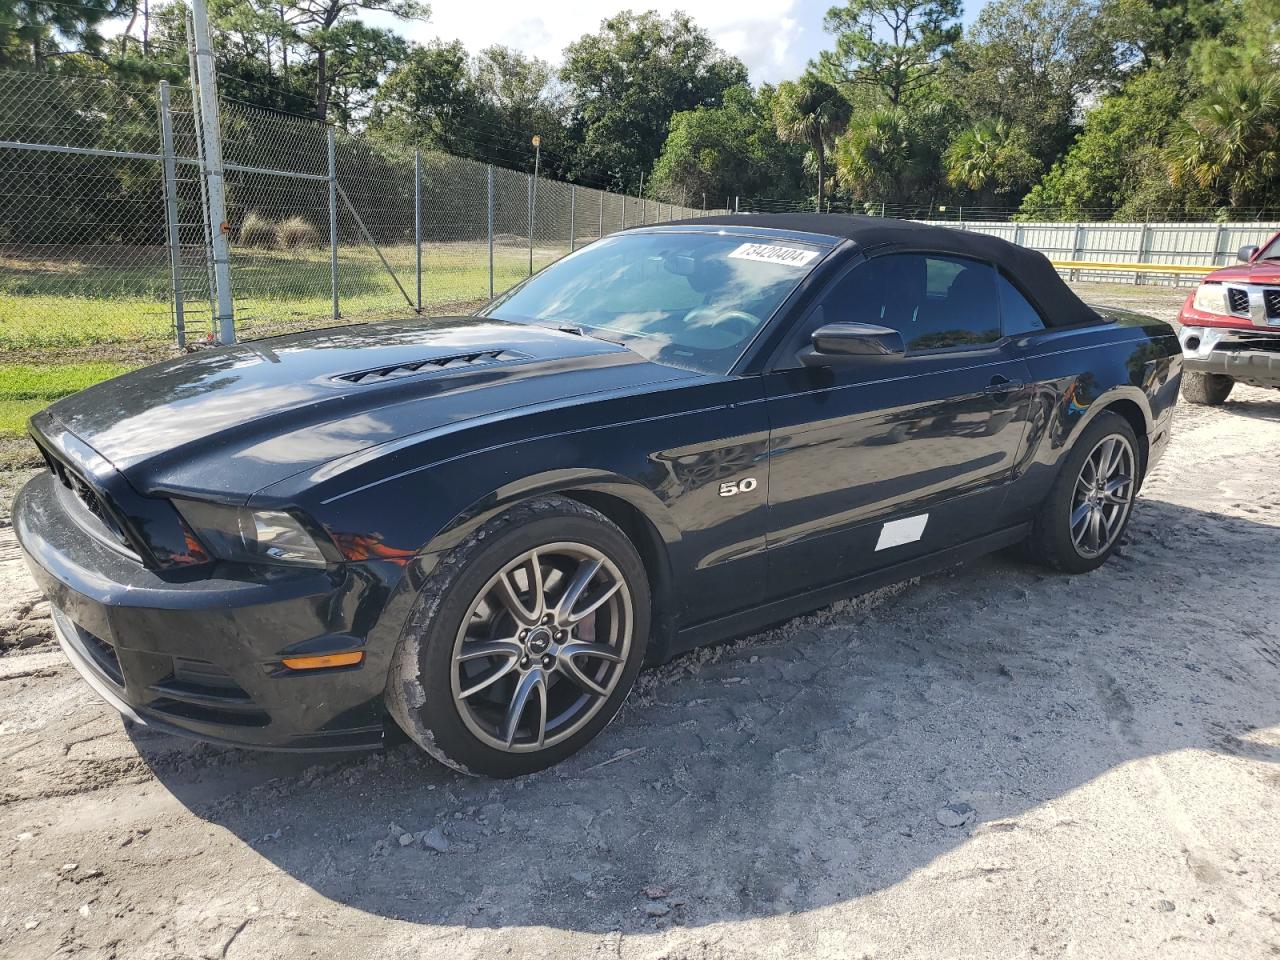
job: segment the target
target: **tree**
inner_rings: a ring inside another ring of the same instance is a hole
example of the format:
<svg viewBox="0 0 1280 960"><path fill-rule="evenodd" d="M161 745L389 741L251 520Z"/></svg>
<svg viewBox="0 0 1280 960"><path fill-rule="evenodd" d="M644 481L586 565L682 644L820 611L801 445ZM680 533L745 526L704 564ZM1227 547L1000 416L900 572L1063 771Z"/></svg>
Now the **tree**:
<svg viewBox="0 0 1280 960"><path fill-rule="evenodd" d="M1238 4L1218 11L1213 23L1216 31L1196 37L1192 44L1192 61L1195 74L1209 85L1219 77L1237 74L1261 77L1280 71L1280 0L1239 0Z"/></svg>
<svg viewBox="0 0 1280 960"><path fill-rule="evenodd" d="M1184 59L1201 39L1216 37L1230 22L1238 0L1134 0L1130 12L1138 28L1138 44L1145 63L1170 63Z"/></svg>
<svg viewBox="0 0 1280 960"><path fill-rule="evenodd" d="M388 59L384 55L399 38L389 29L368 26L357 18L357 11L385 13L402 20L426 19L430 9L418 0L291 0L279 5L281 35L284 40L284 56L293 47L300 46L310 55L309 70L313 79L315 114L319 119L328 119L331 94L335 85L364 72L366 89L372 89L381 76L369 76L369 65Z"/></svg>
<svg viewBox="0 0 1280 960"><path fill-rule="evenodd" d="M956 137L947 148L944 158L948 182L953 186L965 188L976 193L987 191L999 195L1026 191L1043 170L1043 164L1032 153L1030 137L1025 128L1012 126L1001 120L986 120L972 126Z"/></svg>
<svg viewBox="0 0 1280 960"><path fill-rule="evenodd" d="M128 5L122 0L82 0L76 3L67 3L60 0L0 0L0 67L8 69L17 66L30 65L44 70L52 59L76 53L85 53L96 56L104 50L104 41L100 28L102 23L127 11Z"/></svg>
<svg viewBox="0 0 1280 960"><path fill-rule="evenodd" d="M668 134L673 113L719 105L726 89L747 81L744 64L723 52L687 15L678 12L666 19L652 11L641 14L626 11L604 21L596 33L586 35L566 47L561 75L572 104L572 123L581 142L575 166L579 174L630 188L653 165Z"/></svg>
<svg viewBox="0 0 1280 960"><path fill-rule="evenodd" d="M850 104L834 86L810 71L795 81L787 81L779 85L773 104L774 118L778 135L785 142L803 144L811 150L815 159L817 176L816 205L820 211L825 189L825 164L826 154L836 136L848 122L851 110Z"/></svg>
<svg viewBox="0 0 1280 960"><path fill-rule="evenodd" d="M1280 80L1273 76L1257 79L1240 75L1223 79L1189 107L1174 135L1169 150L1170 171L1175 185L1194 185L1215 192L1234 208L1265 204L1275 200L1280 186Z"/></svg>
<svg viewBox="0 0 1280 960"><path fill-rule="evenodd" d="M651 181L655 195L670 201L696 206L706 197L714 202L736 193L787 198L803 196L802 151L779 140L771 111L775 91L767 85L756 95L745 85L726 90L722 107L703 107L674 114L661 154L653 170Z"/></svg>
<svg viewBox="0 0 1280 960"><path fill-rule="evenodd" d="M348 126L366 111L387 72L407 56L410 46L401 36L388 30L372 27L359 20L343 21L327 32L325 39L326 60L325 75L328 90L325 116L341 126ZM321 105L318 100L316 107L319 116Z"/></svg>
<svg viewBox="0 0 1280 960"><path fill-rule="evenodd" d="M1122 21L1114 14L1118 0L993 0L981 13L962 43L956 46L954 68L948 72L949 87L972 121L1003 120L1012 128L1020 127L1028 132L1037 157L1046 164L1059 156L1069 143L1079 103L1114 89L1122 76L1120 59L1124 49L1119 37Z"/></svg>
<svg viewBox="0 0 1280 960"><path fill-rule="evenodd" d="M948 48L960 37L961 29L957 21L961 12L961 0L849 0L842 6L831 7L824 20L825 29L836 36L836 50L823 52L818 59L819 70L824 79L840 87L851 100L857 102L859 89L882 94L891 106L899 106L931 77Z"/></svg>
<svg viewBox="0 0 1280 960"><path fill-rule="evenodd" d="M527 157L532 163L531 136L540 135L543 168L551 176L566 177L571 173L573 145L568 127L568 106L555 70L545 61L505 46L495 45L482 50L472 61L473 83L487 110L489 117L487 130L493 138L500 140L510 155Z"/></svg>
<svg viewBox="0 0 1280 960"><path fill-rule="evenodd" d="M929 200L941 180L941 155L950 121L946 104L934 101L922 103L913 108L902 106L884 106L857 114L835 144L836 174L840 185L860 200L905 203Z"/></svg>
<svg viewBox="0 0 1280 960"><path fill-rule="evenodd" d="M1020 215L1027 219L1086 219L1133 204L1157 202L1157 196L1151 192L1155 183L1168 184L1163 152L1165 132L1174 126L1188 97L1188 82L1182 70L1171 66L1143 70L1130 79L1118 93L1107 96L1085 114L1083 129L1070 148L1023 200ZM1161 198L1161 206L1173 202L1173 198ZM1180 190L1179 194L1186 200L1187 191Z"/></svg>
<svg viewBox="0 0 1280 960"><path fill-rule="evenodd" d="M468 157L486 157L488 142L485 133L476 131L477 123L488 119L480 91L473 80L467 51L460 41L445 43L436 41L426 46L415 48L382 84L374 98L369 122L371 130L389 139L404 143L411 143Z"/></svg>

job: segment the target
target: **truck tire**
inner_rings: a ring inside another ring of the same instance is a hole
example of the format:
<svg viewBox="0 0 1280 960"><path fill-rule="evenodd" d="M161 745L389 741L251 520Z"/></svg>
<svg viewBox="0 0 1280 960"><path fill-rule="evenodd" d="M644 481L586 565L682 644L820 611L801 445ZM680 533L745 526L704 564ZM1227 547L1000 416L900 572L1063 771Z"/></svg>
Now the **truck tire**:
<svg viewBox="0 0 1280 960"><path fill-rule="evenodd" d="M1181 392L1183 399L1192 404L1214 406L1222 405L1230 394L1235 381L1227 375L1190 372L1185 372L1182 379Z"/></svg>

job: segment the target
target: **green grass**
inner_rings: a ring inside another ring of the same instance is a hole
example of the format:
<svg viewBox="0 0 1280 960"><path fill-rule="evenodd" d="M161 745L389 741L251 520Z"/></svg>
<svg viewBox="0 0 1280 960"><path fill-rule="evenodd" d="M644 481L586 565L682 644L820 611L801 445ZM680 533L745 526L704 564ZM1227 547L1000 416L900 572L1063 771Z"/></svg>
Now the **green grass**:
<svg viewBox="0 0 1280 960"><path fill-rule="evenodd" d="M0 365L0 438L17 437L25 435L27 419L34 413L58 399L125 372L130 368L126 365L111 363L78 363L61 365L42 365L20 364Z"/></svg>
<svg viewBox="0 0 1280 960"><path fill-rule="evenodd" d="M0 352L163 341L173 337L169 266L164 248L105 248L68 248L47 252L41 260L0 256ZM243 336L262 336L281 326L324 325L333 323L330 261L327 249L288 251L232 248L232 277L237 325ZM423 298L427 312L442 313L454 306L488 299L488 248L483 242L423 245ZM411 307L371 246L343 245L339 253L339 296L342 318L354 320L403 314ZM187 327L192 340L209 332L208 276L201 263L183 268ZM495 248L495 290L500 292L524 277L528 268L528 249L509 244ZM409 298L416 297L414 247L402 245L382 249ZM538 247L535 251L535 268L543 267L568 250Z"/></svg>
<svg viewBox="0 0 1280 960"><path fill-rule="evenodd" d="M47 249L40 258L0 253L0 354L22 362L0 365L0 467L24 464L34 456L29 444L14 441L24 436L28 417L57 399L170 353L174 336L169 265L166 248L105 246ZM243 338L333 324L329 250L280 251L232 247L232 270L237 332ZM352 321L404 315L411 309L396 279L410 298L416 297L414 246L388 246L382 252L396 274L394 280L372 247L344 243L339 252L339 294L342 319ZM488 298L490 287L487 243L427 243L423 249L423 301L430 314L460 312ZM188 338L199 341L211 328L204 263L192 262L183 270ZM526 277L529 264L527 246L502 242L494 248L494 291L501 292ZM542 245L535 248L534 269L540 269L569 251ZM75 350L74 362L58 362L65 350ZM88 355L118 362L78 362Z"/></svg>

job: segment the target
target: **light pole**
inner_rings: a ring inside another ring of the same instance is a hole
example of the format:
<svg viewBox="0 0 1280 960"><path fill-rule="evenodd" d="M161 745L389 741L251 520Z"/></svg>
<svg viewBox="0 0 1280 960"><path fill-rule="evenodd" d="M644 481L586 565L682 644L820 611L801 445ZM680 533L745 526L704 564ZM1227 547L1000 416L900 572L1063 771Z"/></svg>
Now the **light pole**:
<svg viewBox="0 0 1280 960"><path fill-rule="evenodd" d="M533 274L533 259L534 225L536 213L536 186L539 173L540 151L541 137L535 134L530 141L535 149L535 166L531 183L529 211L529 276Z"/></svg>

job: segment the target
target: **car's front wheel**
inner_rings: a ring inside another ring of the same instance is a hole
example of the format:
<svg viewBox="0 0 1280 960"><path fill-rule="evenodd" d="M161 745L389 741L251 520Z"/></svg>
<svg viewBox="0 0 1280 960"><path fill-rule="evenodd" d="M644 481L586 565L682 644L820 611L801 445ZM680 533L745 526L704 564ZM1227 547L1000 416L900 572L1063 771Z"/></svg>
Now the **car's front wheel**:
<svg viewBox="0 0 1280 960"><path fill-rule="evenodd" d="M633 685L647 649L651 596L644 565L629 538L603 515L572 499L550 497L527 502L487 522L444 557L422 588L393 663L387 689L387 708L409 737L442 762L464 772L500 777L529 774L558 762L584 746L613 718Z"/></svg>
<svg viewBox="0 0 1280 960"><path fill-rule="evenodd" d="M1181 384L1181 392L1183 399L1192 404L1215 406L1223 404L1231 393L1235 381L1231 377L1224 375L1193 372L1184 372Z"/></svg>
<svg viewBox="0 0 1280 960"><path fill-rule="evenodd" d="M1044 564L1071 573L1083 573L1102 565L1116 548L1128 524L1141 479L1141 464L1136 437L1129 423L1117 413L1102 411L1084 430L1067 455L1056 480L1034 521L1028 545L1032 558Z"/></svg>

